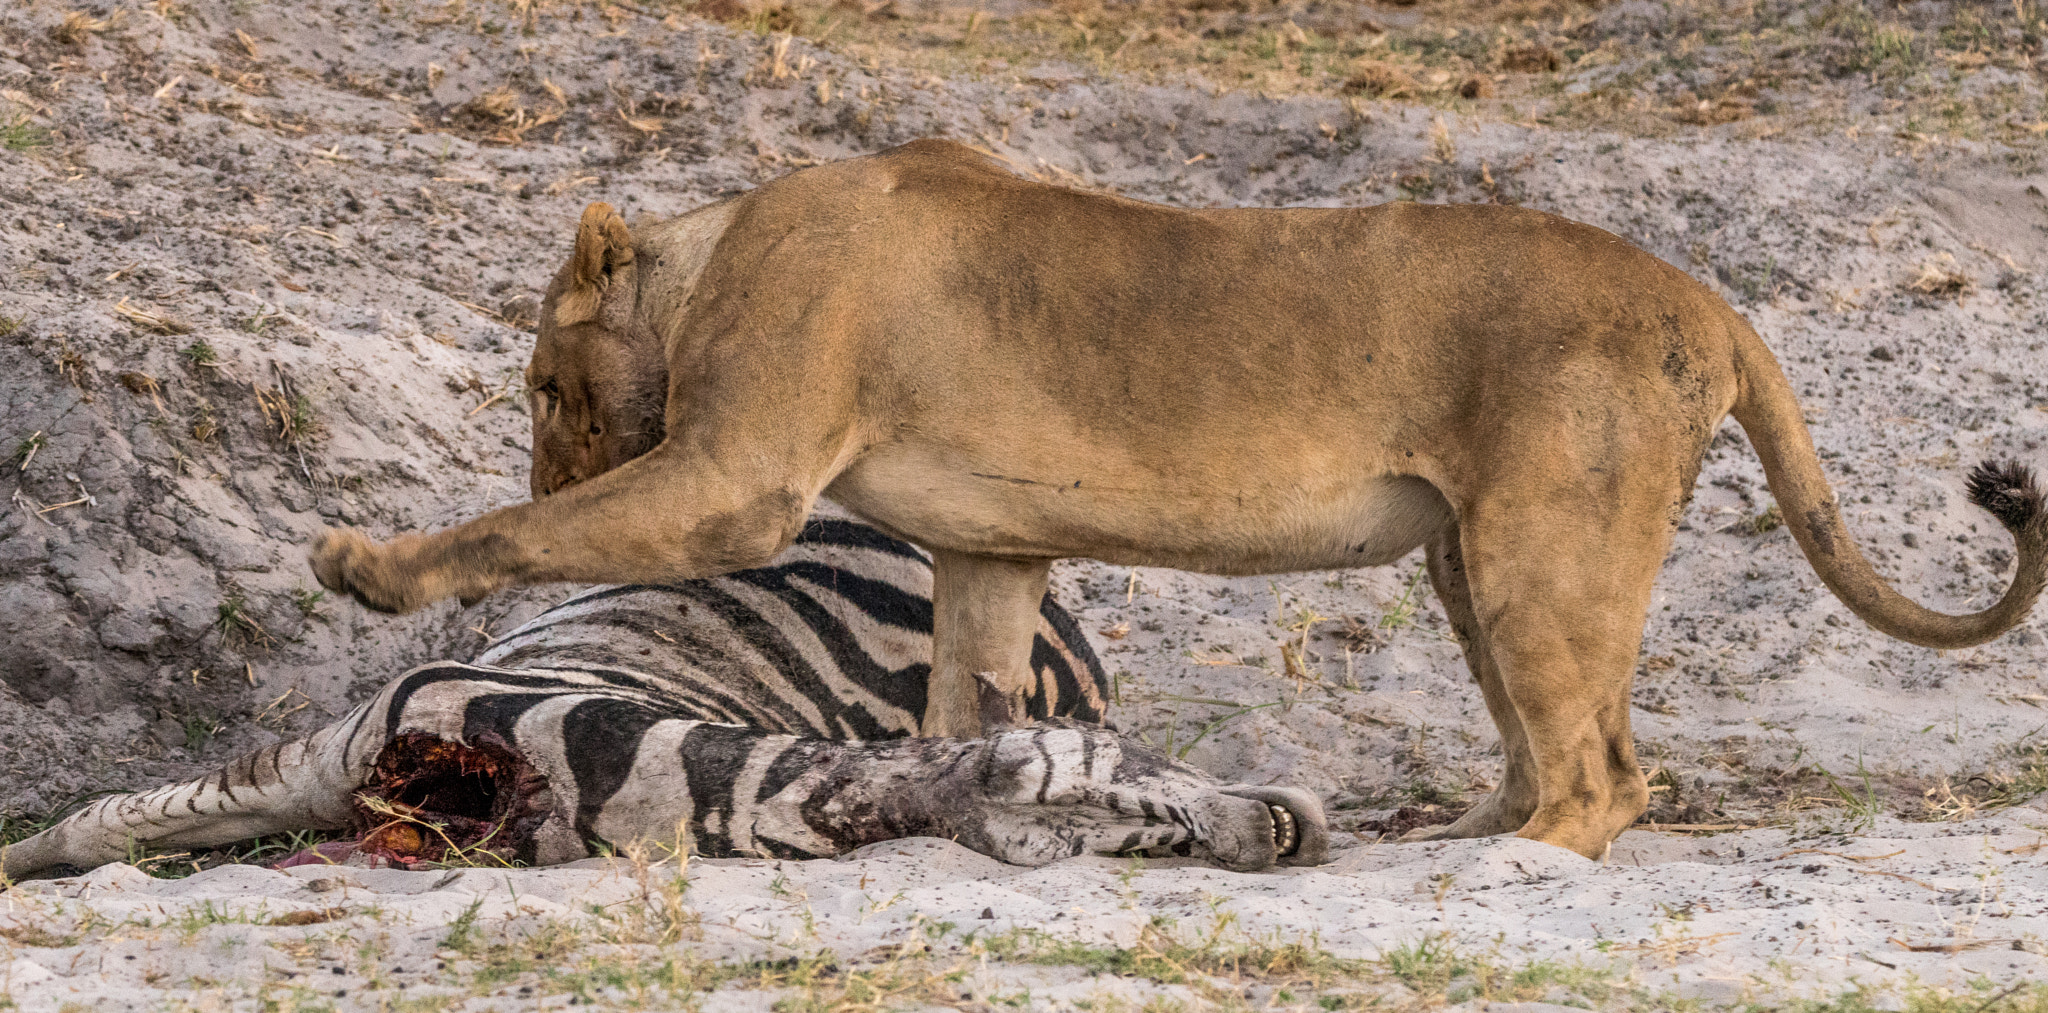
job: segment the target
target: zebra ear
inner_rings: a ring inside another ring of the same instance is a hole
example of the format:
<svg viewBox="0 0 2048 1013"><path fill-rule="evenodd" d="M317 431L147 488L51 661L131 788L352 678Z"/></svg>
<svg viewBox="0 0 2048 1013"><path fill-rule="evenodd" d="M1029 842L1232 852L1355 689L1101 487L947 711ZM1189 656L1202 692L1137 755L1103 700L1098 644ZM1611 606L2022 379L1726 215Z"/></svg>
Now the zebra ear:
<svg viewBox="0 0 2048 1013"><path fill-rule="evenodd" d="M978 709L984 736L1019 727L1029 723L1021 693L1006 691L999 686L996 675L993 671L976 673Z"/></svg>

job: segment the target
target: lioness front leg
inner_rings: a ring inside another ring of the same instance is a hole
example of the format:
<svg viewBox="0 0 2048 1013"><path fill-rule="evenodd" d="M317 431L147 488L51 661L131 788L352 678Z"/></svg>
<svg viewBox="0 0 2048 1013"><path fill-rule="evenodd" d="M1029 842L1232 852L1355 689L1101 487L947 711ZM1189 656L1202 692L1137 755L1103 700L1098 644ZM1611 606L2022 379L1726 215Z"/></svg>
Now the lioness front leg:
<svg viewBox="0 0 2048 1013"><path fill-rule="evenodd" d="M933 660L920 736L974 738L983 734L983 698L992 693L1002 698L1001 705L1020 717L1024 712L1023 701L1034 681L1029 655L1038 624L1038 606L1046 591L1051 561L981 556L934 549Z"/></svg>
<svg viewBox="0 0 2048 1013"><path fill-rule="evenodd" d="M659 584L714 575L765 563L793 539L809 508L813 483L735 477L717 468L705 457L664 446L640 458L545 498L492 512L473 521L428 536L407 535L379 546L352 529L329 529L317 539L308 557L318 580L327 589L350 594L367 607L386 612L403 613L451 596L470 602L508 586L562 581Z"/></svg>

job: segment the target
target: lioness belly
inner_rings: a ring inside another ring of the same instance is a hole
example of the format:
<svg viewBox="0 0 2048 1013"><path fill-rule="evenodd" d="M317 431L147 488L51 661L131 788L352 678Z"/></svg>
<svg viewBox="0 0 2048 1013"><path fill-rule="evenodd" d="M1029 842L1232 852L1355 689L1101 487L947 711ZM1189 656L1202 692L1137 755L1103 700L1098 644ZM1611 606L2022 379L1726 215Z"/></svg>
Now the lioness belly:
<svg viewBox="0 0 2048 1013"><path fill-rule="evenodd" d="M1433 485L1415 476L1373 476L1333 488L1279 483L1241 492L1202 493L1165 486L1149 488L1007 475L992 471L932 471L900 459L863 462L840 476L825 494L869 521L927 548L1016 557L1088 557L1125 565L1160 566L1223 574L1252 574L1380 565L1395 561L1456 520L1452 509Z"/></svg>

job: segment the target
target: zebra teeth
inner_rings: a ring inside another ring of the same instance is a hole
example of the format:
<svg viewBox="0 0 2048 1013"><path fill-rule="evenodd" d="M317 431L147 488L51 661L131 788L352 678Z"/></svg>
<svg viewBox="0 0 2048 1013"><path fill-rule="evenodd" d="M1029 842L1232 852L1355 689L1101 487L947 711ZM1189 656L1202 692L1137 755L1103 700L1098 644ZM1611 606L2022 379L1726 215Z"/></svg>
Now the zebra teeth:
<svg viewBox="0 0 2048 1013"><path fill-rule="evenodd" d="M1291 812L1281 805L1269 804L1272 826L1273 840L1277 856L1283 858L1295 855L1300 843L1300 837L1295 818Z"/></svg>

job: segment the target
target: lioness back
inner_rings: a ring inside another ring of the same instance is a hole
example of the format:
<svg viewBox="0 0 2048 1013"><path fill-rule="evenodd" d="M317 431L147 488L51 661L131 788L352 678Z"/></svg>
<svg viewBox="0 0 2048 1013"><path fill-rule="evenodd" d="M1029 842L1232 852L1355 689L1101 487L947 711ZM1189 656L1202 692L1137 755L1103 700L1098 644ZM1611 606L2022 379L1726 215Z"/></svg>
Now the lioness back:
<svg viewBox="0 0 2048 1013"><path fill-rule="evenodd" d="M1735 397L1732 313L1690 277L1604 231L1513 206L1399 204L1337 209L1178 209L1020 180L959 145L923 143L786 177L742 198L677 330L755 352L789 334L786 312L835 321L833 356L860 363L861 414L931 438L897 442L881 432L832 486L833 497L893 529L1017 556L1065 554L1077 545L1121 547L1115 561L1247 573L1385 563L1409 550L1496 467L1489 427L1526 426L1530 407L1571 404L1609 417L1558 429L1559 451L1591 460L1623 458L1629 445L1669 442L1701 446ZM889 270L816 270L817 250L850 264L890 264ZM936 481L930 496L908 503L892 491ZM751 279L787 279L772 295Z"/></svg>

